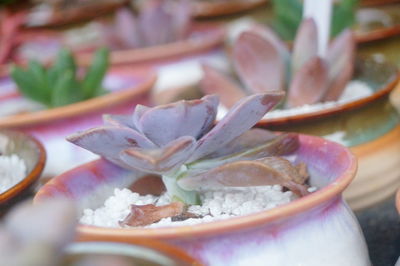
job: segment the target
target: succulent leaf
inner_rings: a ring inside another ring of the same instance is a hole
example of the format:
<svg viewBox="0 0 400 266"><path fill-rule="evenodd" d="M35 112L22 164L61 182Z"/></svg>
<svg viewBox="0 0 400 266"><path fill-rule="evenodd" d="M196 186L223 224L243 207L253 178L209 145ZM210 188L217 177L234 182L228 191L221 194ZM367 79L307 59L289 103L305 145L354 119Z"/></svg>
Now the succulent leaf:
<svg viewBox="0 0 400 266"><path fill-rule="evenodd" d="M101 85L107 70L108 66L109 51L105 48L101 48L94 54L94 58L91 65L87 71L84 79L81 86L83 95L84 95L85 99L89 99L93 95L98 95L100 90L102 89Z"/></svg>
<svg viewBox="0 0 400 266"><path fill-rule="evenodd" d="M143 113L139 122L140 126L138 126L143 134L145 135L156 144L160 146L164 146L173 140L183 136L191 136L196 139L202 136L205 132L209 130L216 117L218 102L218 97L214 95L208 95L199 100L187 101L183 101L153 108Z"/></svg>
<svg viewBox="0 0 400 266"><path fill-rule="evenodd" d="M214 188L229 187L265 186L279 184L295 190L293 192L300 194L307 190L304 188L300 193L299 188L303 184L297 184L295 180L298 179L299 175L296 168L288 161L279 157L270 157L251 161L236 161L219 166L199 175L188 178L183 178L178 181L178 184L183 188L187 190L193 190L202 187L210 187Z"/></svg>
<svg viewBox="0 0 400 266"><path fill-rule="evenodd" d="M120 160L119 153L131 147L138 147L150 149L157 148L154 144L144 136L133 129L125 127L105 126L95 128L91 129L84 132L76 133L68 137L67 140L81 147L91 151L106 158L110 158L116 161Z"/></svg>
<svg viewBox="0 0 400 266"><path fill-rule="evenodd" d="M258 34L251 32L245 32L240 35L233 48L233 54L234 66L241 80L249 91L253 93L257 93L281 90L283 89L285 68L284 62L280 55L278 50L273 43L265 39Z"/></svg>
<svg viewBox="0 0 400 266"><path fill-rule="evenodd" d="M296 35L293 46L292 67L292 73L294 74L298 71L307 63L313 58L317 56L318 48L318 34L317 27L313 19L305 19L301 23Z"/></svg>
<svg viewBox="0 0 400 266"><path fill-rule="evenodd" d="M181 215L185 209L185 205L181 202L174 202L168 205L160 206L155 206L154 204L140 205L131 205L130 213L123 221L119 221L121 226L145 226L159 221L164 218Z"/></svg>
<svg viewBox="0 0 400 266"><path fill-rule="evenodd" d="M261 94L255 94L242 99L233 107L229 111L223 119L205 135L199 140L194 154L190 158L188 162L192 162L209 154L210 154L219 148L225 145L255 125L264 115L281 101L284 95L284 91L277 91Z"/></svg>
<svg viewBox="0 0 400 266"><path fill-rule="evenodd" d="M307 104L311 104L316 103L322 100L325 95L327 91L328 85L328 72L326 64L320 57L315 57L309 61L300 69L295 74L289 89L287 100L287 106L291 108L301 106Z"/></svg>
<svg viewBox="0 0 400 266"><path fill-rule="evenodd" d="M218 94L221 98L221 102L225 107L230 108L237 102L241 99L246 96L246 95L242 89L234 83L231 79L212 67L207 65L202 65L204 74L200 86L202 91L206 94Z"/></svg>
<svg viewBox="0 0 400 266"><path fill-rule="evenodd" d="M190 170L194 170L195 172L199 169L208 169L228 163L241 160L253 160L270 156L279 156L288 155L295 151L299 146L299 142L297 134L293 133L285 133L278 136L275 135L270 138L266 135L259 138L261 139L251 139L251 137L256 135L253 128L253 134L244 134L232 141L232 143L237 141L240 144L232 146L228 151L223 148L221 149L220 157L210 157L216 155L211 153L211 156L207 156L204 160L199 160L191 164L189 164ZM264 130L258 129L262 131Z"/></svg>
<svg viewBox="0 0 400 266"><path fill-rule="evenodd" d="M124 127L128 127L137 130L134 124L133 125L132 117L129 115L116 115L106 114L102 117L105 125L111 126Z"/></svg>
<svg viewBox="0 0 400 266"><path fill-rule="evenodd" d="M190 156L194 149L196 141L193 137L188 136L184 136L172 141L165 146L161 148L150 149L130 148L125 149L120 152L120 156L121 160L133 168L150 173L166 173L180 167L187 159Z"/></svg>
<svg viewBox="0 0 400 266"><path fill-rule="evenodd" d="M327 61L329 68L328 74L329 86L327 93L324 98L325 101L330 101L337 100L342 93L346 85L351 79L353 74L354 68L355 46L355 41L353 33L349 30L345 30L333 41L329 48L327 56Z"/></svg>
<svg viewBox="0 0 400 266"><path fill-rule="evenodd" d="M116 18L115 23L113 29L119 37L121 42L126 46L136 48L142 46L138 24L137 19L132 13L132 11L127 8L120 8L116 13Z"/></svg>

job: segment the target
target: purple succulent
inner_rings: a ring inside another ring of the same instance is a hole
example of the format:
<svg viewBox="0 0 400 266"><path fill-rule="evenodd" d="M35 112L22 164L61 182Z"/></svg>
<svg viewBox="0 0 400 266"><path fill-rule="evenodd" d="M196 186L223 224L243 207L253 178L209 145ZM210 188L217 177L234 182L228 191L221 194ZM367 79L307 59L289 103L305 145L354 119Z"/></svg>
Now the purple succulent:
<svg viewBox="0 0 400 266"><path fill-rule="evenodd" d="M136 16L127 8L120 9L117 13L115 23L111 28L106 28L107 35L111 37L112 43L125 47L129 47L136 48L159 45L181 40L186 39L191 23L191 14L189 2L183 0L179 1L153 0L146 0L139 9L139 14Z"/></svg>
<svg viewBox="0 0 400 266"><path fill-rule="evenodd" d="M217 96L213 95L206 96L199 100L183 101L151 108L141 105L137 105L132 116L110 115L104 117L105 125L72 135L67 139L73 143L100 155L124 168L157 174L161 175L168 192L174 198L189 204L197 203L197 195L195 191L201 187L214 186L244 186L280 184L299 194L307 193L304 184L305 180L299 170L285 159L276 156L284 155L294 151L298 146L298 140L297 135L288 133L279 135L260 129L251 129L264 115L285 97L282 91L271 92L254 94L242 99L234 105L223 119L214 125L219 101Z"/></svg>
<svg viewBox="0 0 400 266"><path fill-rule="evenodd" d="M355 43L353 33L349 30L345 30L332 42L327 50L327 54L323 58L317 54L318 48L318 34L315 22L311 19L305 19L300 26L293 45L291 54L286 44L270 29L260 25L255 26L250 30L242 33L236 41L233 48L233 65L240 80L243 85L238 85L232 80L223 74L209 66L204 66L204 76L201 86L204 92L210 94L216 93L222 96L221 101L226 107L230 107L232 103L249 94L272 91L287 90L286 106L290 108L320 102L337 100L350 80L353 74L354 65Z"/></svg>

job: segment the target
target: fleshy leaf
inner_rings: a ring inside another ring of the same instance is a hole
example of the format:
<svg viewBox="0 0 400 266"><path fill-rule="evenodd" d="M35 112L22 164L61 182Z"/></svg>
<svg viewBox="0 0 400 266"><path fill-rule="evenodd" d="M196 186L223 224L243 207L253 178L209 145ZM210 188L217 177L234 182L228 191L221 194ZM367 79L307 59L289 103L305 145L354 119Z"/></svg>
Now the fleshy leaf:
<svg viewBox="0 0 400 266"><path fill-rule="evenodd" d="M197 176L179 179L178 183L181 187L187 190L193 190L201 187L205 188L234 187L263 186L279 184L287 187L297 194L304 194L307 188L299 189L304 185L298 184L294 181L298 178L298 173L296 168L292 166L290 162L282 158L276 157L270 157L252 161L239 161L228 163L201 174Z"/></svg>
<svg viewBox="0 0 400 266"><path fill-rule="evenodd" d="M131 205L131 212L123 221L118 222L122 226L130 226L134 227L139 226L144 226L152 224L164 218L166 218L181 215L185 209L185 205L181 202L174 202L167 205L161 206L156 206L152 204L142 205Z"/></svg>
<svg viewBox="0 0 400 266"><path fill-rule="evenodd" d="M143 43L147 46L152 46L167 43L173 41L173 35L174 31L173 26L173 16L165 11L166 7L163 3L165 1L159 0L146 0L143 6L139 15L139 21L140 33L143 39Z"/></svg>
<svg viewBox="0 0 400 266"><path fill-rule="evenodd" d="M304 105L309 104L313 104L318 102L322 100L326 93L328 86L328 78L327 67L324 61L320 57L315 57L309 61L298 71L296 73L293 79L288 93L287 104L290 108Z"/></svg>
<svg viewBox="0 0 400 266"><path fill-rule="evenodd" d="M277 138L277 135L270 131L263 129L258 128L254 128L247 131L222 147L207 156L207 159L211 159L234 154L249 150L264 144L273 140Z"/></svg>
<svg viewBox="0 0 400 266"><path fill-rule="evenodd" d="M125 47L129 47L136 48L142 46L136 19L132 13L128 8L120 8L116 13L115 24L113 28L116 34Z"/></svg>
<svg viewBox="0 0 400 266"><path fill-rule="evenodd" d="M207 65L202 66L204 74L200 84L201 90L206 94L216 94L220 96L221 102L225 107L230 108L239 100L246 96L243 90L228 77L212 67Z"/></svg>
<svg viewBox="0 0 400 266"><path fill-rule="evenodd" d="M139 104L137 104L133 113L132 118L133 124L136 126L134 127L140 130L138 131L141 131L141 127L140 122L139 122L144 113L151 109L152 108Z"/></svg>
<svg viewBox="0 0 400 266"><path fill-rule="evenodd" d="M126 148L120 153L120 157L122 161L133 168L141 170L145 172L152 173L165 173L170 171L184 163L194 150L195 144L195 139L191 137L187 136L183 136L171 142L167 145L162 148L154 149Z"/></svg>
<svg viewBox="0 0 400 266"><path fill-rule="evenodd" d="M208 159L197 161L189 165L191 171L195 172L200 169L208 169L219 166L223 164L241 160L253 160L263 158L263 157L288 155L298 149L299 145L298 135L295 133L285 133L278 136L274 135L272 139L267 139L269 136L259 136L258 140L255 134L245 134L233 140L231 143L239 142L226 150L222 147L222 151L209 155L212 156L220 155L220 157L210 157L213 159Z"/></svg>
<svg viewBox="0 0 400 266"><path fill-rule="evenodd" d="M325 97L324 98L325 101L333 101L338 99L342 93L347 84L351 79L353 74L354 68L355 46L355 41L354 36L351 30L345 30L336 38L330 46L327 55L329 88Z"/></svg>
<svg viewBox="0 0 400 266"><path fill-rule="evenodd" d="M130 147L150 149L156 147L153 143L144 136L132 129L125 127L105 126L95 128L82 132L76 133L68 137L67 140L81 147L91 151L106 158L110 158L118 161L120 152Z"/></svg>
<svg viewBox="0 0 400 266"><path fill-rule="evenodd" d="M174 18L173 22L174 28L174 37L176 40L180 40L184 39L187 35L188 34L191 23L192 14L191 9L191 4L188 2L190 1L182 0L175 3L174 4Z"/></svg>
<svg viewBox="0 0 400 266"><path fill-rule="evenodd" d="M294 75L298 71L308 62L316 56L318 52L318 33L316 25L313 19L305 19L301 24L297 33L296 37L294 41L292 63L292 72Z"/></svg>
<svg viewBox="0 0 400 266"><path fill-rule="evenodd" d="M214 128L213 128L198 141L195 152L187 162L192 162L209 154L222 147L255 125L267 112L278 104L284 95L284 91L276 91L263 94L255 94L245 98L240 101L232 108L230 110L222 120L218 122Z"/></svg>
<svg viewBox="0 0 400 266"><path fill-rule="evenodd" d="M280 90L283 88L285 72L284 62L279 53L278 48L275 47L273 43L265 39L261 36L253 32L249 31L241 34L235 44L233 50L234 66L241 80L246 86L247 89L254 93L274 91Z"/></svg>
<svg viewBox="0 0 400 266"><path fill-rule="evenodd" d="M163 146L176 139L182 136L191 136L197 139L210 129L216 117L218 102L218 97L215 95L208 95L199 100L185 101L181 101L174 103L155 107L145 112L141 117L139 122L140 126L139 127L142 133L159 146Z"/></svg>
<svg viewBox="0 0 400 266"><path fill-rule="evenodd" d="M103 121L105 125L112 126L123 127L127 127L131 128L136 129L135 125L133 124L132 117L129 115L118 115L107 114L103 115Z"/></svg>

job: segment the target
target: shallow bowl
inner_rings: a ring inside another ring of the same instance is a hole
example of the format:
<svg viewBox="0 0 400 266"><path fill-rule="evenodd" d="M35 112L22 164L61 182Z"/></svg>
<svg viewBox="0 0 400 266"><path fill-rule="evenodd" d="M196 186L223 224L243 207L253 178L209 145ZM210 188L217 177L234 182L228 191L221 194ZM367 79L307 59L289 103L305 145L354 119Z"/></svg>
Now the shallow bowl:
<svg viewBox="0 0 400 266"><path fill-rule="evenodd" d="M342 198L342 193L355 176L357 165L356 159L348 149L336 143L317 137L300 135L300 147L294 154L295 161L308 163L311 185L319 187L318 191L279 207L245 216L196 225L164 228L107 228L83 225L78 226L78 237L82 240L114 240L143 238L161 240L180 247L206 264L219 265L264 265L267 260L269 265L321 265L321 261L326 265L370 265L366 245L357 221L352 212ZM135 182L144 175L125 170L101 159L75 168L51 180L35 196L36 202L56 197L65 197L75 200L81 212L86 208L95 208L101 206L106 198L113 194L113 189L128 187L135 189Z"/></svg>
<svg viewBox="0 0 400 266"><path fill-rule="evenodd" d="M46 153L42 144L35 138L23 133L14 131L0 130L0 154L5 155L10 155L15 154L23 160L27 169L26 176L19 182L7 190L0 194L0 215L1 215L12 206L27 196L31 191L31 189L42 173L46 159Z"/></svg>

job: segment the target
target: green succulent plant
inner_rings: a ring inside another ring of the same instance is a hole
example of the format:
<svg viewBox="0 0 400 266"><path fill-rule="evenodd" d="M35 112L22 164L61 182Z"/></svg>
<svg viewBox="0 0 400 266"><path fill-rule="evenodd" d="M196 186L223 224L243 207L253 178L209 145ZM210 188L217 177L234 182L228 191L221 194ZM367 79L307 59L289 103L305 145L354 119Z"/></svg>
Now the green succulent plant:
<svg viewBox="0 0 400 266"><path fill-rule="evenodd" d="M26 69L16 66L12 66L11 72L11 76L18 87L21 94L50 108L66 105L96 97L105 93L102 83L108 67L109 50L104 47L95 52L91 65L87 70L84 76L81 78L77 70L77 66L75 60L70 51L63 49L59 52L56 60L51 67L46 68L37 61L31 60Z"/></svg>
<svg viewBox="0 0 400 266"><path fill-rule="evenodd" d="M293 40L296 34L298 28L302 20L303 8L303 0L272 0L273 5L274 17L273 25L275 29L284 40ZM334 2L332 20L331 29L331 37L335 36L344 30L344 29L353 25L355 21L355 11L358 4L359 0L340 0Z"/></svg>

